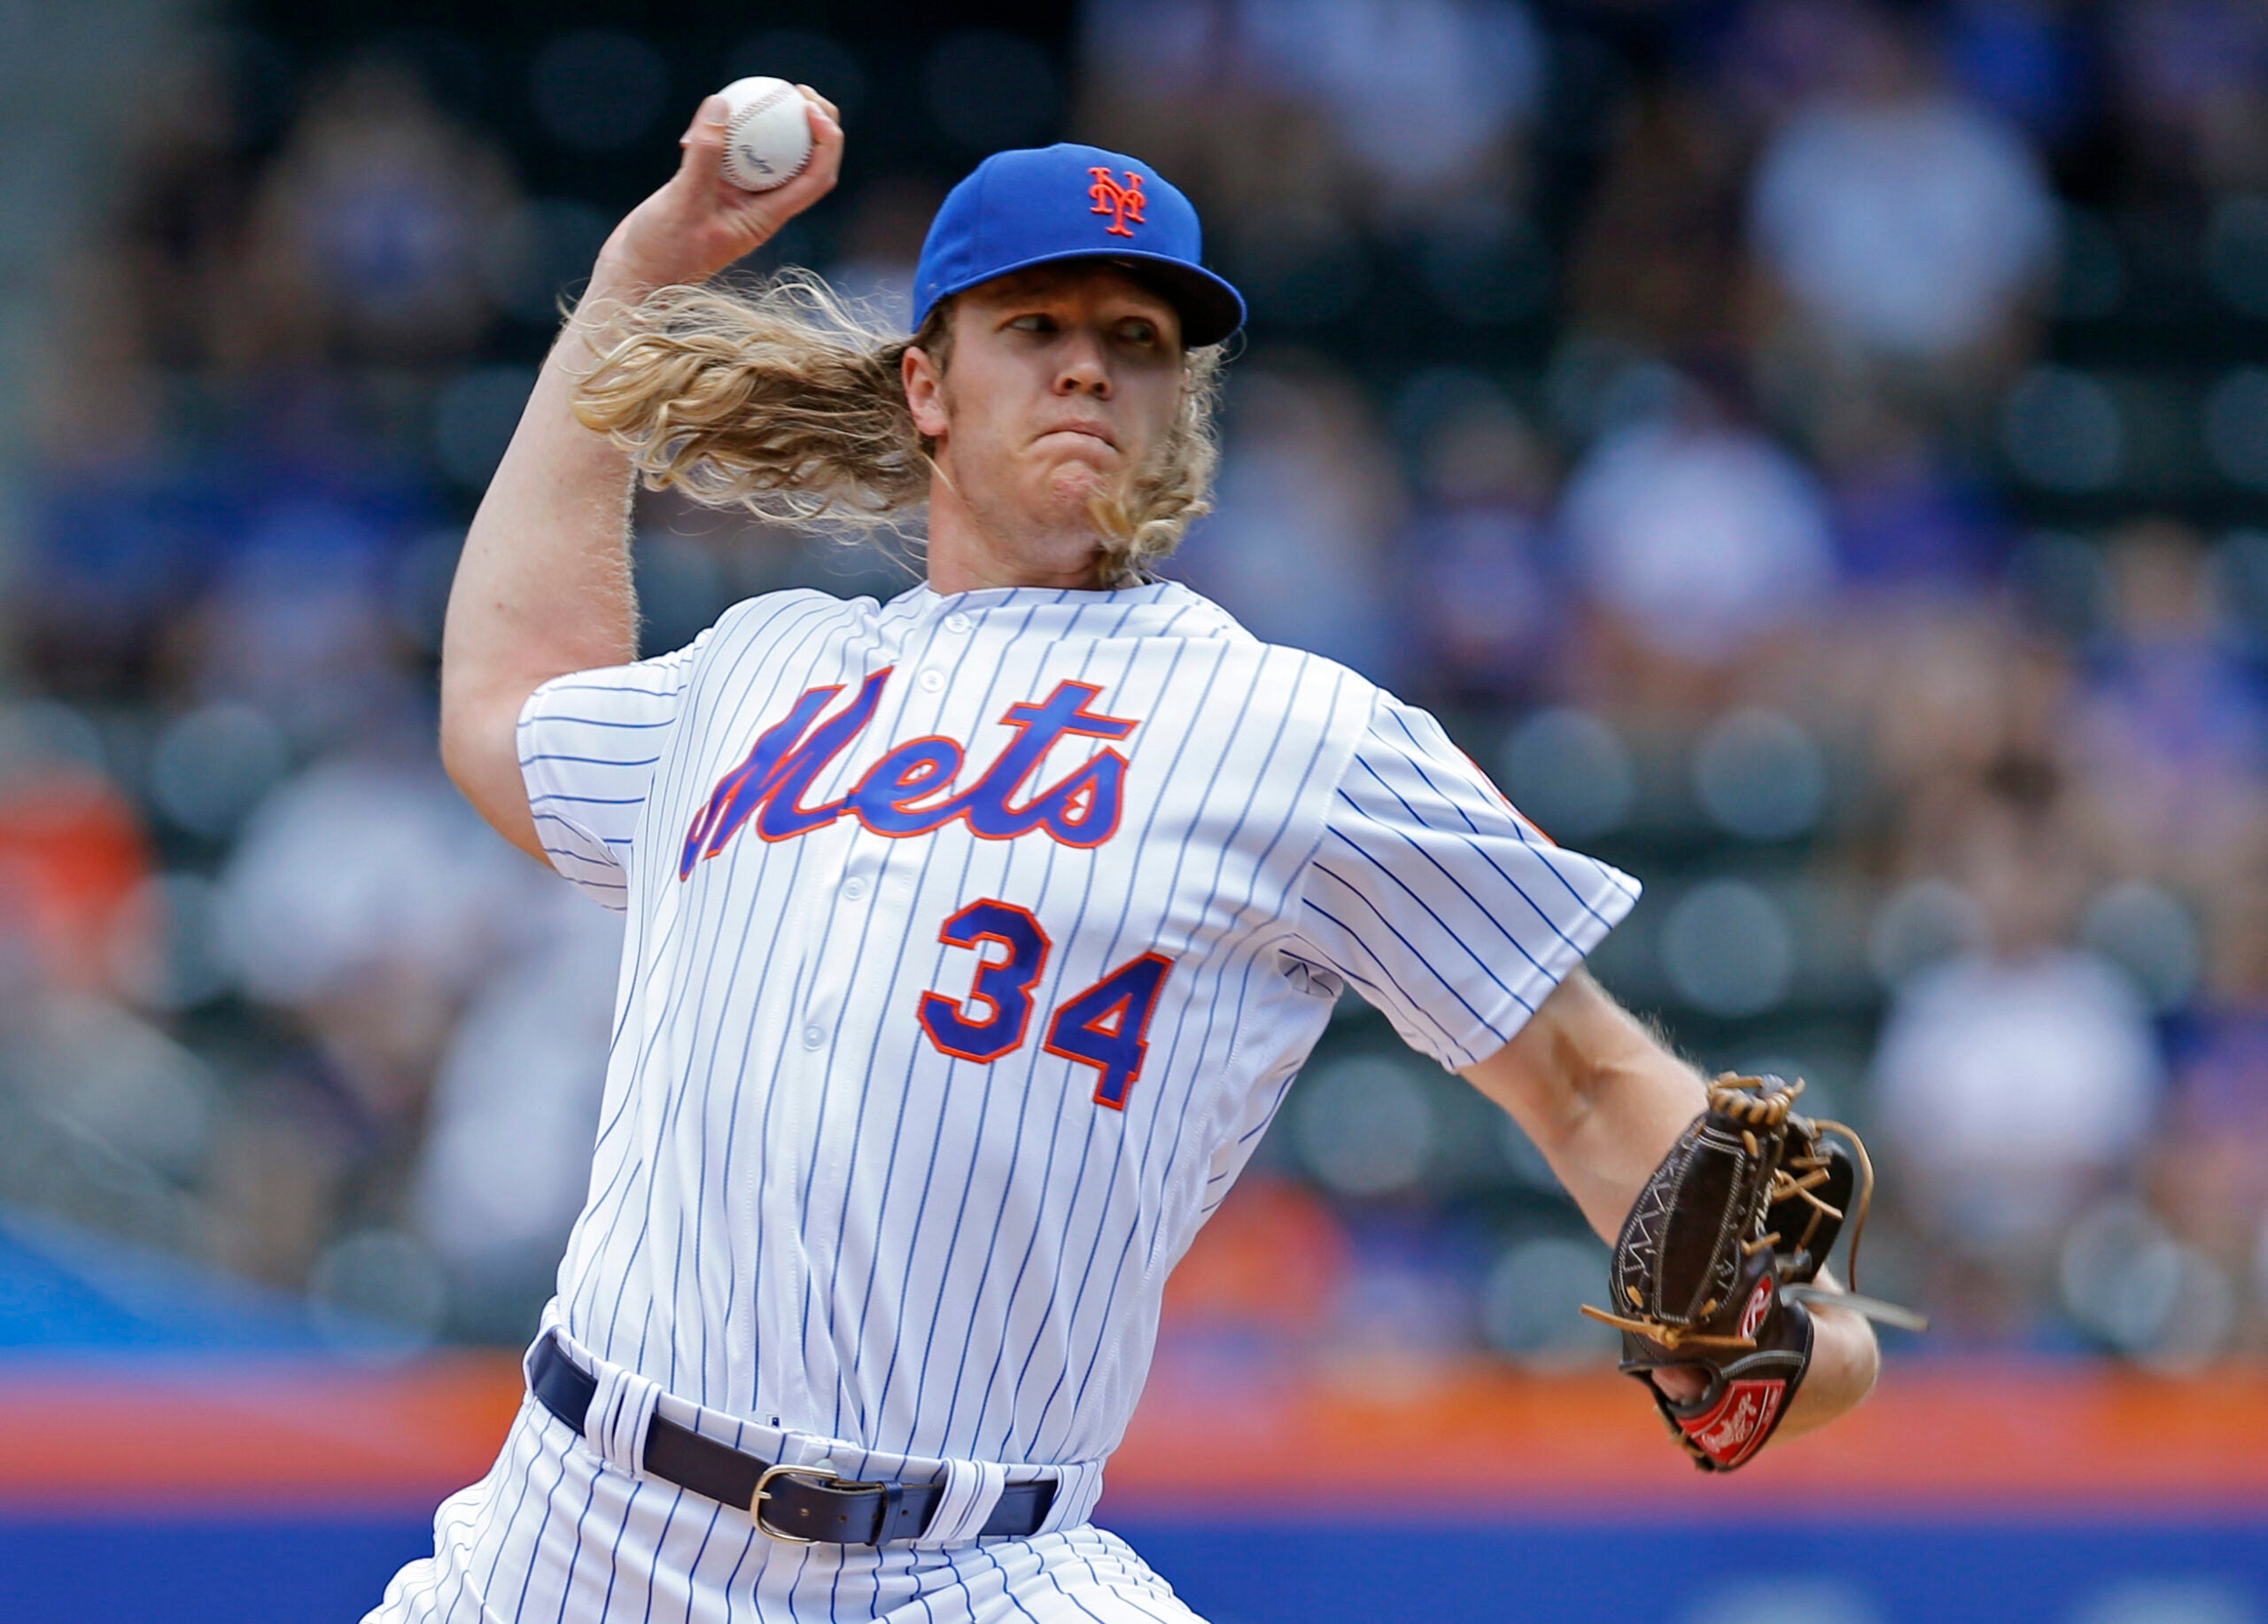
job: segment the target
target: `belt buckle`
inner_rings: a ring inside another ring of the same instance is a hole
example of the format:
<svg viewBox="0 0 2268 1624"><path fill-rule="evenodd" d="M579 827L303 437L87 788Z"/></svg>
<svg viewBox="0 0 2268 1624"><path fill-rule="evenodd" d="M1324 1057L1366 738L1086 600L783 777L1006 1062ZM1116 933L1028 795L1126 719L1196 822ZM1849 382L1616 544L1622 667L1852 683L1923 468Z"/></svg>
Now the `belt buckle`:
<svg viewBox="0 0 2268 1624"><path fill-rule="evenodd" d="M858 1482L843 1483L841 1472L827 1465L800 1465L784 1464L769 1466L758 1479L748 1508L756 1530L775 1540L795 1545L812 1545L822 1542L819 1539L797 1535L768 1525L763 1514L763 1504L769 1496L768 1487L778 1477L814 1479L819 1486L839 1484L847 1490L887 1488L887 1484Z"/></svg>

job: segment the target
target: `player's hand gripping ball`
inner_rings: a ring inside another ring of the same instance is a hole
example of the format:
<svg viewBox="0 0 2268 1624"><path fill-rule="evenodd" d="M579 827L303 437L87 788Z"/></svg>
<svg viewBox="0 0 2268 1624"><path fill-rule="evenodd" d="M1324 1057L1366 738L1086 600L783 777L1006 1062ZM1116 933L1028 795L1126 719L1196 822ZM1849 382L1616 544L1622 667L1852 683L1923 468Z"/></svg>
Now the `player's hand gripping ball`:
<svg viewBox="0 0 2268 1624"><path fill-rule="evenodd" d="M745 191L765 191L781 185L800 174L810 159L813 146L805 100L795 86L776 77L755 76L737 80L719 92L726 103L726 139L722 165L725 178Z"/></svg>

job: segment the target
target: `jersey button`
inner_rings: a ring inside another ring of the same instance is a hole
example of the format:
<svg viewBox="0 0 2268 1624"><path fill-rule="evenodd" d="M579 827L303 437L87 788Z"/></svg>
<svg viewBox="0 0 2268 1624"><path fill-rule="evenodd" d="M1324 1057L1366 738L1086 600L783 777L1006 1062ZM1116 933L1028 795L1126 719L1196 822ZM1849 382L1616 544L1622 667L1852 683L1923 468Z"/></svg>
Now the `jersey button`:
<svg viewBox="0 0 2268 1624"><path fill-rule="evenodd" d="M944 629L952 633L965 633L970 630L972 623L967 616L962 613L956 612L948 616L943 622Z"/></svg>
<svg viewBox="0 0 2268 1624"><path fill-rule="evenodd" d="M814 1024L806 1027L803 1035L804 1047L816 1050L825 1043L827 1035L825 1029L819 1025Z"/></svg>
<svg viewBox="0 0 2268 1624"><path fill-rule="evenodd" d="M918 679L919 686L926 692L936 693L943 688L944 681L944 674L933 667L921 672Z"/></svg>
<svg viewBox="0 0 2268 1624"><path fill-rule="evenodd" d="M854 901L862 897L866 893L866 884L862 877L853 876L846 880L842 889L843 897Z"/></svg>

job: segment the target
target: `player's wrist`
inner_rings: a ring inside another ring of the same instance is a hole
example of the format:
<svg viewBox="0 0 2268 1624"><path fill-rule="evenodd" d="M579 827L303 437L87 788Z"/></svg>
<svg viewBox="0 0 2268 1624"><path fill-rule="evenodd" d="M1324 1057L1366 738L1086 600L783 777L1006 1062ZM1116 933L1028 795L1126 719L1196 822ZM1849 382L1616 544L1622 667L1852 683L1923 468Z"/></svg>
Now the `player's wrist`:
<svg viewBox="0 0 2268 1624"><path fill-rule="evenodd" d="M601 298L633 305L662 287L703 281L707 274L680 247L669 242L669 233L639 219L635 211L611 233L596 259L584 303Z"/></svg>
<svg viewBox="0 0 2268 1624"><path fill-rule="evenodd" d="M1854 1311L1813 1300L1809 1309L1814 1328L1811 1363L1782 1429L1783 1436L1799 1434L1825 1425L1854 1409L1870 1394L1880 1374L1879 1344L1869 1321Z"/></svg>
<svg viewBox="0 0 2268 1624"><path fill-rule="evenodd" d="M770 236L770 231L723 233L680 195L687 183L682 174L639 204L617 223L601 248L594 268L592 288L633 302L663 287L701 283Z"/></svg>

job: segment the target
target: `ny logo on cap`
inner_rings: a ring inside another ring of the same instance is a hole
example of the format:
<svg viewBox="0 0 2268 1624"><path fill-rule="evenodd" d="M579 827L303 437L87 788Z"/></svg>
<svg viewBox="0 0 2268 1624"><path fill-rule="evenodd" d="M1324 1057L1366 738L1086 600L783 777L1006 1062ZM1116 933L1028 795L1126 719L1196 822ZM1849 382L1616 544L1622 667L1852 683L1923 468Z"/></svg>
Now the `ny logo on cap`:
<svg viewBox="0 0 2268 1624"><path fill-rule="evenodd" d="M1135 235L1126 223L1146 224L1143 211L1146 200L1142 190L1143 177L1133 171L1124 171L1126 184L1122 187L1112 179L1112 172L1108 167L1092 167L1089 173L1095 178L1088 191L1093 201L1092 214L1113 215L1113 221L1107 229L1107 233L1130 237Z"/></svg>

